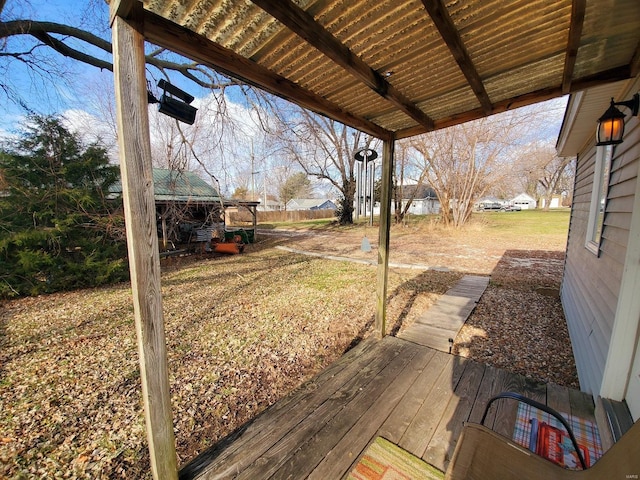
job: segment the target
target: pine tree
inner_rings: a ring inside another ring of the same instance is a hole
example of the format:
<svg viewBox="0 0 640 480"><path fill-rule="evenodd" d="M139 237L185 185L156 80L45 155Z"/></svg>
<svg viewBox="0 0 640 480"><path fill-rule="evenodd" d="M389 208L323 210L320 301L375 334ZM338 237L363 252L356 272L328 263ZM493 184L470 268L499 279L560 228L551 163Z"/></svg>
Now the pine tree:
<svg viewBox="0 0 640 480"><path fill-rule="evenodd" d="M117 213L121 201L108 198L109 187L118 179L118 167L109 164L106 150L97 144L84 145L78 136L66 129L59 118L51 116L31 116L27 121L19 139L0 148L0 272L0 297L42 293L102 284L125 279L127 274L124 239L121 235L123 220Z"/></svg>

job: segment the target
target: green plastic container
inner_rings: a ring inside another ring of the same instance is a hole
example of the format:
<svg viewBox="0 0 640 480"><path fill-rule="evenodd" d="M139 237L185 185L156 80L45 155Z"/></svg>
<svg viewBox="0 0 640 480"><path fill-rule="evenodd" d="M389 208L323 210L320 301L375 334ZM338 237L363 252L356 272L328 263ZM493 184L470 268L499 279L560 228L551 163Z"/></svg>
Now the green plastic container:
<svg viewBox="0 0 640 480"><path fill-rule="evenodd" d="M231 230L225 231L225 240L232 240L235 235L237 235L241 237L243 243L246 244L250 243L254 243L254 230L237 229L235 230Z"/></svg>

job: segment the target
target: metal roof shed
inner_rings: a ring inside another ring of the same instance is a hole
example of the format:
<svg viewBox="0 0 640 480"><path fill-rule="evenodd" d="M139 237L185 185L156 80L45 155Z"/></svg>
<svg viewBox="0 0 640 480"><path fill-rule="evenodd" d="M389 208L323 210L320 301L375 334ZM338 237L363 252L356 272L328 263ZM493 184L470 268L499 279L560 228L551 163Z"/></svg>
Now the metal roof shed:
<svg viewBox="0 0 640 480"><path fill-rule="evenodd" d="M640 2L632 0L295 0L111 0L115 80L122 176L136 326L138 332L143 391L152 469L155 478L177 478L167 372L157 242L154 233L154 206L143 43L148 40L384 140L383 185L379 247L376 326L383 335L384 325L390 218L390 191L394 140L404 138L609 82L634 77L640 69Z"/></svg>

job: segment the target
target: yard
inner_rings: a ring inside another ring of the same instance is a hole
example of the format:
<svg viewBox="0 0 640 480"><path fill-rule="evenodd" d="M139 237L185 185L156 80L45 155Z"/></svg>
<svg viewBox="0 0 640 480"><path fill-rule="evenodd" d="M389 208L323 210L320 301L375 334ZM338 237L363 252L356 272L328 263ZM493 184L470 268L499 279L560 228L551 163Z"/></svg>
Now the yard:
<svg viewBox="0 0 640 480"><path fill-rule="evenodd" d="M371 333L375 304L375 268L367 265L321 259L274 248L281 245L301 250L376 260L377 229L362 226L338 227L324 222L278 226L239 256L165 261L162 282L174 419L179 462L184 463L338 358L347 348ZM148 478L148 463L130 290L128 284L112 287L10 301L0 305L0 478ZM456 352L512 371L576 387L576 375L558 296L569 217L569 211L476 214L473 224L462 231L447 231L425 218L392 228L391 262L424 265L428 270L391 268L389 288L388 322L391 333L405 327L465 273L492 275L490 286L456 341ZM361 252L360 245L364 234L371 241L373 252Z"/></svg>

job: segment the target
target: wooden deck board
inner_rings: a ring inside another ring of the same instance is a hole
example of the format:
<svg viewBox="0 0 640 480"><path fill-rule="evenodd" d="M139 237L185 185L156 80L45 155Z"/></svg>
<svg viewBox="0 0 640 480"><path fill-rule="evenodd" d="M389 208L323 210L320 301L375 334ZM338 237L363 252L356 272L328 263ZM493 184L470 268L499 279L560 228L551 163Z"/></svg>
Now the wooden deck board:
<svg viewBox="0 0 640 480"><path fill-rule="evenodd" d="M454 286L438 299L424 314L420 315L412 325L401 333L400 337L412 342L448 353L452 343L448 339L454 339L477 304L489 283L489 277L466 275Z"/></svg>
<svg viewBox="0 0 640 480"><path fill-rule="evenodd" d="M275 478L306 478L336 445L355 425L362 416L370 409L374 408L390 384L399 378L401 373L410 363L417 353L417 349L406 349L402 354L395 358L381 374L365 388L361 390L355 398L350 402L329 422L308 439L304 445L300 446L295 455L289 457L275 474ZM245 478L255 478L254 474Z"/></svg>
<svg viewBox="0 0 640 480"><path fill-rule="evenodd" d="M402 404L402 408L396 408L386 420L380 429L379 434L390 441L397 444L399 443L404 433L408 428L426 398L434 387L438 384L438 380L444 370L451 364L453 360L451 356L447 355L434 354L427 365L421 376L415 381L406 394ZM442 380L447 380L445 375Z"/></svg>
<svg viewBox="0 0 640 480"><path fill-rule="evenodd" d="M391 347L388 343L384 345L374 341L367 341L352 350L317 376L278 402L247 425L189 463L182 471L185 478L193 478L210 470L221 471L239 470L256 459L269 448L270 444L276 443L279 432L286 432L287 422L300 421L355 375L370 362L372 351L377 355L384 354L385 349ZM317 395L312 395L315 391L321 392ZM284 418L286 423L280 423Z"/></svg>
<svg viewBox="0 0 640 480"><path fill-rule="evenodd" d="M273 478L343 478L375 437L382 436L442 469L446 468L465 420L479 421L487 401L492 396L503 391L516 391L565 410L568 405L572 413L587 412L593 404L590 396L552 385L546 386L502 370L441 352L394 337L386 337L380 341L362 343L325 371L264 412L249 424L196 459L181 471L180 479ZM510 438L514 426L515 406L507 407L501 404L489 415L486 424L500 429Z"/></svg>
<svg viewBox="0 0 640 480"><path fill-rule="evenodd" d="M406 374L399 376L393 381L370 409L363 415L349 432L327 453L325 457L311 473L309 479L322 480L332 478L340 478L343 473L349 470L358 457L365 449L385 421L400 402L413 384L427 366L434 355L435 351L430 349L421 349L417 354L411 365L408 365Z"/></svg>
<svg viewBox="0 0 640 480"><path fill-rule="evenodd" d="M438 377L437 386L431 390L424 400L419 410L400 440L398 445L420 457L424 454L433 436L454 393L454 389L457 385L468 362L455 361L460 357L453 357L454 361L447 364Z"/></svg>
<svg viewBox="0 0 640 480"><path fill-rule="evenodd" d="M595 422L594 405L593 396L577 390L570 390L569 393L570 405L571 409L569 413L575 416Z"/></svg>
<svg viewBox="0 0 640 480"><path fill-rule="evenodd" d="M546 403L548 406L561 413L565 413L570 414L571 412L569 390L565 387L550 382L547 386L547 399Z"/></svg>
<svg viewBox="0 0 640 480"><path fill-rule="evenodd" d="M362 391L368 387L371 382L379 381L386 367L397 359L394 349L387 349L383 354L373 357L371 362L314 410L303 418L301 422L293 421L278 422L277 431L286 431L285 436L272 435L276 442L255 461L250 464L237 478L253 479L262 476L268 477L282 465L288 455L298 450L307 440L311 438L345 408L354 399L366 402L367 398L362 396Z"/></svg>
<svg viewBox="0 0 640 480"><path fill-rule="evenodd" d="M465 362L467 365L460 380L455 388L440 422L431 439L422 458L429 463L444 471L445 471L452 456L458 439L462 431L463 425L468 419L475 401L485 369L484 365L473 362Z"/></svg>
<svg viewBox="0 0 640 480"><path fill-rule="evenodd" d="M497 378L500 370L492 366L486 366L480 387L468 419L469 422L477 423L481 423L482 418L488 401L494 396L503 391L503 390L498 391L498 383ZM493 424L494 416L488 416L487 423Z"/></svg>

